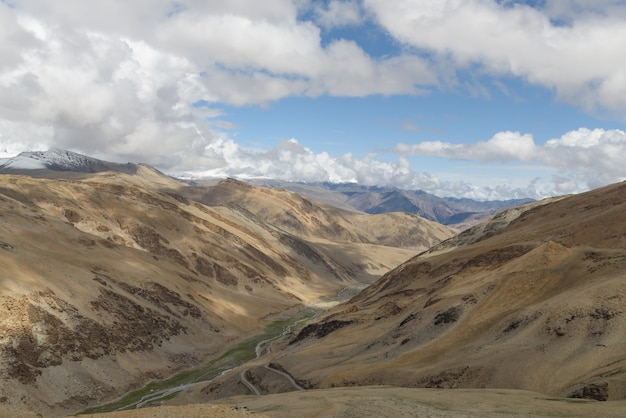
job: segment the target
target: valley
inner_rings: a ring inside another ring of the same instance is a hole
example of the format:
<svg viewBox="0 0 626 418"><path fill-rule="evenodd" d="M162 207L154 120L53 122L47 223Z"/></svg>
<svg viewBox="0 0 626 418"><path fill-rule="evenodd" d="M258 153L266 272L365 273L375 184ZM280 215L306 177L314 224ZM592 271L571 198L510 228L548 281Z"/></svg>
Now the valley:
<svg viewBox="0 0 626 418"><path fill-rule="evenodd" d="M294 315L273 321L266 325L263 333L246 339L208 363L193 369L183 371L168 379L152 382L140 390L129 393L117 401L107 404L90 408L80 413L81 415L117 411L131 409L136 409L157 404L176 396L194 386L208 382L232 370L245 362L261 356L264 351L269 351L273 341L282 336L291 333L293 329L303 322L311 319L316 315L314 311L302 310ZM257 389L248 382L241 378L253 393Z"/></svg>
<svg viewBox="0 0 626 418"><path fill-rule="evenodd" d="M118 171L85 172L38 169L37 176L6 174L0 176L0 302L4 314L0 321L0 372L2 376L2 410L10 414L30 410L47 416L63 415L113 400L152 381L163 380L183 370L198 367L260 334L269 321L332 297L345 288L364 287L402 261L455 233L452 229L411 216L379 216L380 223L423 232L416 240L390 242L359 214L323 208L290 192L247 190L252 202L239 195L237 205L213 203L209 206L184 196L187 186L147 166L137 165ZM273 218L252 211L254 204L261 208L264 200L267 208L280 201L296 229L275 226ZM318 228L326 211L338 217L331 229Z"/></svg>
<svg viewBox="0 0 626 418"><path fill-rule="evenodd" d="M626 0L181 0L101 1L0 0L0 418L252 418L484 418L626 417L626 38Z"/></svg>
<svg viewBox="0 0 626 418"><path fill-rule="evenodd" d="M481 226L468 230L397 267L351 300L330 310L317 321L318 327L329 326L329 333L302 333L288 342L289 352L276 362L295 377L317 388L378 385L435 388L498 388L531 390L558 397L624 400L625 379L622 337L626 326L624 315L624 226L625 184L618 184L584 194L542 202L501 214Z"/></svg>
<svg viewBox="0 0 626 418"><path fill-rule="evenodd" d="M163 407L206 404L225 404L272 416L412 416L418 412L430 416L622 416L626 383L623 337L626 325L624 314L624 262L626 184L620 183L579 195L549 199L504 211L486 222L469 229L408 260L353 297L333 307L298 332L277 341L271 353L213 381L181 393L177 398L165 402ZM264 363L285 373L307 391L296 390L278 375L265 372ZM241 382L255 383L256 391Z"/></svg>
<svg viewBox="0 0 626 418"><path fill-rule="evenodd" d="M433 416L504 415L516 405L529 413L585 416L592 402L602 401L605 416L614 416L626 398L624 294L626 186L623 182L577 195L552 198L506 209L462 232L408 213L367 214L323 204L288 190L264 188L229 179L207 186L190 186L143 164L94 172L70 170L49 175L40 167L37 176L6 173L0 176L0 302L4 313L0 322L0 372L2 376L2 416L63 416L84 411L87 415L142 416L142 408L172 412L174 407L200 416L210 407L225 414L252 411L273 416L310 413L316 416L374 416L384 410L401 417L419 411ZM462 409L457 398L482 400L482 409ZM315 409L321 398L325 409Z"/></svg>

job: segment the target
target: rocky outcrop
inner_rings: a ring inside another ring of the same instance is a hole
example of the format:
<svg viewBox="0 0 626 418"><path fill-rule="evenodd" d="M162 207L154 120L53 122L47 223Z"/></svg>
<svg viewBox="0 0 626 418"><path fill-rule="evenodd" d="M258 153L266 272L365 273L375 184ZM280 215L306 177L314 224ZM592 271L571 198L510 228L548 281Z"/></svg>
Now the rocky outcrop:
<svg viewBox="0 0 626 418"><path fill-rule="evenodd" d="M352 324L353 321L329 320L331 321L310 324L305 326L298 334L298 335L289 342L290 345L301 341L308 338L322 338L337 330Z"/></svg>

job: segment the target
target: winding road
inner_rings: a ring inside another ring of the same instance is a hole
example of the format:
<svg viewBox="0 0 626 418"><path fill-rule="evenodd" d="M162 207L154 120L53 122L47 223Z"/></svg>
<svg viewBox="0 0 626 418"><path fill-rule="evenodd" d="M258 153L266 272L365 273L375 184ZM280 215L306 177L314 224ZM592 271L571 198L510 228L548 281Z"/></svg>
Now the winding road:
<svg viewBox="0 0 626 418"><path fill-rule="evenodd" d="M256 359L271 353L273 343L280 338L286 336L302 323L308 321L315 319L320 313L328 309L338 303L353 296L354 292L358 292L362 288L345 288L338 292L336 296L317 303L304 309L310 311L312 315L302 318L284 327L281 333L270 338L264 339L258 342L255 347L255 351ZM151 403L165 398L188 389L200 383L204 384L226 374L238 366L232 366L229 368L224 368L207 380L191 382L153 391L142 396L135 400L121 406L118 404L116 409L110 409L117 411L132 408L141 408ZM261 366L283 377L296 390L305 390L290 374L271 366L271 363L266 363ZM261 395L261 391L246 377L246 373L250 369L246 368L240 372L240 378L242 383L255 395Z"/></svg>
<svg viewBox="0 0 626 418"><path fill-rule="evenodd" d="M271 365L267 364L263 366L265 367L265 368L281 375L287 379L296 390L306 390L300 385L299 385L291 375L278 369L271 367Z"/></svg>
<svg viewBox="0 0 626 418"><path fill-rule="evenodd" d="M261 393L259 389L251 382L247 379L246 374L248 371L248 369L245 369L241 371L240 376L241 382L252 392L256 395L261 395Z"/></svg>

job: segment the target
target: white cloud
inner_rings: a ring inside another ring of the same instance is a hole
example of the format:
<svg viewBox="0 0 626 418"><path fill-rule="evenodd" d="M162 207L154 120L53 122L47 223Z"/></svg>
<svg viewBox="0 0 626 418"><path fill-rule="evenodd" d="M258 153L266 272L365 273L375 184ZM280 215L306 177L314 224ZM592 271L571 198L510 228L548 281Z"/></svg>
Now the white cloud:
<svg viewBox="0 0 626 418"><path fill-rule="evenodd" d="M582 128L575 131L571 131L558 138L547 141L539 157L543 162L564 172L573 174L590 188L594 188L611 183L626 180L626 168L623 157L626 153L626 132L619 130L590 129Z"/></svg>
<svg viewBox="0 0 626 418"><path fill-rule="evenodd" d="M0 156L50 146L65 148L116 161L143 161L169 171L274 177L295 180L357 181L364 184L387 184L436 192L486 198L530 193L534 196L597 185L626 177L619 159L626 149L623 131L577 130L539 146L528 133L504 132L470 146L433 141L394 147L395 152L484 162L535 161L564 173L547 184L538 181L523 187L479 188L462 181L445 181L434 175L413 171L405 158L390 163L373 155L357 158L350 153L339 157L312 151L295 141L284 141L265 153L246 150L219 130L235 128L220 111L222 105L260 105L294 95L316 97L322 95L361 97L372 95L419 94L457 82L457 72L512 76L555 90L559 98L589 109L603 107L618 113L626 109L626 55L621 52L626 44L626 9L620 1L546 0L540 9L510 1L472 0L380 0L312 2L307 0L185 0L87 1L20 0L11 6L0 1ZM323 30L351 24L353 30L372 30L371 17L404 47L397 55L373 57L360 44L348 39L322 40ZM301 20L302 10L311 11L312 21ZM478 94L483 94L480 85L468 82Z"/></svg>
<svg viewBox="0 0 626 418"><path fill-rule="evenodd" d="M554 89L559 98L589 110L605 108L618 114L626 109L626 67L626 55L621 52L621 45L626 45L626 7L622 1L606 1L556 0L547 2L545 8L534 8L518 2L497 3L489 0L442 0L438 1L402 0L391 2L383 0L364 0L365 6L391 35L406 45L431 52L441 60L450 60L448 65L457 70L470 70L497 76L514 75L534 84ZM551 18L568 15L568 25L557 24Z"/></svg>
<svg viewBox="0 0 626 418"><path fill-rule="evenodd" d="M176 175L189 178L210 177L270 178L295 181L318 182L322 181L337 182L355 182L366 185L377 185L386 184L409 189L431 189L439 187L440 183L435 176L423 173L416 173L412 171L407 160L401 157L397 162L386 162L379 159L374 153L358 159L351 154L334 157L325 152L317 153L302 145L295 139L281 140L276 148L265 151L251 151L241 148L235 141L219 139L208 145L206 154L213 156L213 164L209 170L177 171Z"/></svg>
<svg viewBox="0 0 626 418"><path fill-rule="evenodd" d="M554 188L551 194L558 194L584 190L615 182L626 180L626 168L623 157L626 153L626 132L619 130L612 130L580 128L574 131L570 131L558 138L552 139L540 146L535 143L532 135L509 131L496 133L491 139L471 144L455 144L438 141L427 141L415 144L398 144L387 151L404 155L431 156L452 159L467 160L487 163L511 161L521 163L538 162L546 168L563 174L554 178Z"/></svg>
<svg viewBox="0 0 626 418"><path fill-rule="evenodd" d="M242 148L232 140L220 139L209 144L204 155L210 155L211 159L202 160L203 167L212 167L207 170L175 170L170 173L181 178L232 177L244 179L257 178L269 178L290 181L319 182L350 182L365 185L391 186L403 189L422 190L442 196L465 197L482 200L505 199L528 197L541 198L555 194L557 190L555 185L542 183L539 179L530 179L527 185L519 186L510 185L490 186L479 186L458 178L445 180L436 174L416 171L412 169L408 159L400 156L396 161L383 161L377 154L370 154L359 158L350 153L337 157L332 156L325 152L317 153L299 143L296 139L282 140L274 149L263 151L252 151Z"/></svg>
<svg viewBox="0 0 626 418"><path fill-rule="evenodd" d="M44 126L26 121L12 121L0 120L0 158L7 157L12 157L25 150L44 150L50 147L51 143L40 140L43 138L50 138L53 134L52 128L48 126Z"/></svg>
<svg viewBox="0 0 626 418"><path fill-rule="evenodd" d="M190 144L197 139L196 131L189 129L189 124L199 121L207 113L202 109L193 108L192 104L203 97L205 88L193 74L193 67L186 59L162 53L141 42L113 38L96 33L71 30L55 31L29 18L24 20L24 28L43 40L23 53L21 62L8 71L0 72L0 119L3 123L2 143L22 143L25 149L30 149L36 144L79 150L91 154L113 155L116 160L139 158L150 163L171 164L179 157L172 157L178 152L191 152ZM155 137L165 139L159 147L154 146ZM17 124L25 125L24 130L6 128ZM37 138L31 136L33 131L39 132Z"/></svg>
<svg viewBox="0 0 626 418"><path fill-rule="evenodd" d="M437 77L426 60L417 56L397 56L374 59L353 41L339 39L322 46L319 28L313 22L297 20L301 1L275 0L262 2L247 0L199 1L140 0L131 2L111 0L88 3L77 0L63 2L23 0L10 7L4 1L0 6L0 126L29 125L25 130L8 129L2 132L0 147L11 148L20 143L28 150L36 144L59 147L120 160L138 160L168 168L198 160L198 143L203 147L220 136L219 132L210 132L207 126L229 126L227 119L212 124L206 120L220 114L219 105L258 105L296 95L318 96L326 94L361 97L373 94L421 94L422 87L437 84ZM324 19L336 18L335 24L356 22L355 2L330 2ZM28 136L34 131L42 135L36 139ZM201 100L208 106L193 106Z"/></svg>
<svg viewBox="0 0 626 418"><path fill-rule="evenodd" d="M314 10L316 21L326 28L354 25L360 24L363 20L361 9L359 4L356 0L347 1L331 0L328 4L318 3Z"/></svg>
<svg viewBox="0 0 626 418"><path fill-rule="evenodd" d="M391 152L403 154L433 156L447 158L467 160L472 160L482 162L518 160L524 162L530 161L535 155L535 151L536 147L532 135L527 134L523 135L518 132L504 131L506 132L499 132L487 141L482 141L472 144L455 144L438 141L427 141L416 144L398 144L388 150Z"/></svg>

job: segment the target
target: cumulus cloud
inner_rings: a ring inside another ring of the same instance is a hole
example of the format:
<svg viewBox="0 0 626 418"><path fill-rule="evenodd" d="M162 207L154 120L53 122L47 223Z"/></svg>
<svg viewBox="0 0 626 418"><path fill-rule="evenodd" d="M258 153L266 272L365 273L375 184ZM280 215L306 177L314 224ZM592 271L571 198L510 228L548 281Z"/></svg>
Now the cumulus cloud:
<svg viewBox="0 0 626 418"><path fill-rule="evenodd" d="M303 2L288 0L251 1L245 0L199 1L139 0L128 3L120 0L108 0L91 4L78 0L68 0L60 7L59 2L24 0L14 3L0 2L0 104L1 148L11 149L55 146L119 160L140 160L166 169L203 161L202 151L221 136L219 130L233 127L227 120L210 121L219 116L221 105L260 105L294 95L304 96L335 95L360 97L372 94L422 94L423 87L438 84L437 76L425 58L409 55L374 59L352 40L336 39L322 46L320 26L298 18ZM359 5L353 1L332 1L318 11L317 17L329 25L358 24L360 17ZM207 106L194 106L201 101Z"/></svg>
<svg viewBox="0 0 626 418"><path fill-rule="evenodd" d="M275 148L264 151L252 151L241 148L235 141L219 139L208 146L207 153L213 157L212 166L207 170L178 171L176 175L185 178L220 177L259 178L269 178L293 181L314 182L351 182L366 185L390 185L407 189L438 190L442 185L435 175L424 173L417 173L412 170L407 159L401 157L395 162L382 161L375 153L359 158L350 153L337 157L332 156L326 152L316 153L301 144L295 139L281 140Z"/></svg>
<svg viewBox="0 0 626 418"><path fill-rule="evenodd" d="M532 135L508 131L496 133L491 139L470 144L456 144L438 141L427 141L415 144L407 144L401 143L389 148L388 152L404 155L429 156L452 159L475 161L482 163L504 162L509 161L520 163L539 163L545 167L567 175L555 175L552 194L570 193L597 187L611 183L626 180L626 167L623 162L623 156L626 152L626 133L621 130L612 130L580 128L566 133L560 137L548 140L544 145L537 145Z"/></svg>
<svg viewBox="0 0 626 418"><path fill-rule="evenodd" d="M530 161L534 156L536 147L532 135L528 134L523 135L518 132L504 131L506 132L499 132L487 141L482 141L472 144L455 144L438 141L427 141L416 144L398 144L387 151L402 154L435 156L447 158L469 160L483 162L519 160L525 162Z"/></svg>
<svg viewBox="0 0 626 418"><path fill-rule="evenodd" d="M537 162L564 172L548 185L538 181L521 188L477 188L462 181L444 181L434 175L415 171L404 156L392 163L374 154L358 158L351 154L333 156L324 152L316 153L294 140L282 141L272 149L260 152L243 148L224 132L237 127L220 111L222 106L262 105L291 96L321 96L416 95L465 83L482 95L480 84L458 80L461 72L516 77L554 90L559 98L589 110L601 108L621 114L626 110L626 55L621 52L626 42L626 9L620 0L546 0L535 8L516 1L468 0L419 1L415 0L332 0L321 2L302 0L184 0L86 1L21 0L17 2L0 1L0 156L49 147L65 148L114 161L143 161L170 172L274 177L292 180L355 181L364 184L384 184L473 197L515 196L525 193L535 196L600 184L624 178L619 159L625 149L623 131L577 130L538 146L531 135L505 131L470 146L434 141L393 147L393 152L482 162ZM321 39L332 28L372 29L372 19L402 47L393 55L373 56L352 39ZM404 129L419 130L419 126L406 122Z"/></svg>
<svg viewBox="0 0 626 418"><path fill-rule="evenodd" d="M623 157L626 152L626 132L619 130L590 129L582 128L575 131L571 131L558 138L547 141L541 153L541 160L546 164L561 170L566 173L570 173L586 183L589 188L594 188L614 182L626 180L626 170Z"/></svg>
<svg viewBox="0 0 626 418"><path fill-rule="evenodd" d="M564 188L565 177L559 182L564 186L557 190L556 184L544 182L539 178L531 179L526 185L520 186L505 185L480 186L461 179L443 179L436 174L416 171L411 167L408 156L400 156L394 161L386 161L379 155L373 153L362 157L357 157L350 153L338 157L332 156L326 152L316 153L301 144L295 139L281 140L275 148L263 151L253 151L240 147L235 141L219 139L210 144L205 155L211 155L211 160L202 161L204 167L212 167L205 170L196 170L176 171L171 173L178 177L192 179L211 177L219 178L230 177L244 179L267 178L291 181L315 182L352 183L374 186L390 186L402 189L422 190L442 196L466 197L481 200L510 199L529 197L542 198L563 191L568 192L581 191L577 183L575 191Z"/></svg>
<svg viewBox="0 0 626 418"><path fill-rule="evenodd" d="M608 1L558 0L541 2L542 6L534 8L522 2L510 1L499 2L484 0L447 0L435 1L401 0L390 2L383 0L364 0L365 7L391 35L408 46L431 52L455 70L475 71L481 74L517 76L533 84L553 88L560 99L589 110L606 109L617 114L626 110L626 97L622 92L626 90L626 55L619 53L619 45L626 45L626 7L622 1Z"/></svg>
<svg viewBox="0 0 626 418"><path fill-rule="evenodd" d="M314 13L317 21L325 28L329 28L353 25L357 25L363 21L362 12L359 4L356 0L347 1L331 0L327 5L318 3L314 9Z"/></svg>

